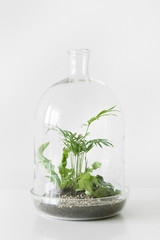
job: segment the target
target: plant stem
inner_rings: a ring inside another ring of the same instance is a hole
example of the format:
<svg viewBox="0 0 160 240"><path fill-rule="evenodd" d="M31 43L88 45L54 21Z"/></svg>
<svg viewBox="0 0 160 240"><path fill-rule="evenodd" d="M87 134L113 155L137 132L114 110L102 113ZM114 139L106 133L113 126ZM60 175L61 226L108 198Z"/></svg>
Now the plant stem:
<svg viewBox="0 0 160 240"><path fill-rule="evenodd" d="M78 176L78 172L79 168L78 170L79 166L79 159L77 154L77 156L76 159L77 157L76 162L76 178Z"/></svg>
<svg viewBox="0 0 160 240"><path fill-rule="evenodd" d="M87 169L87 164L86 153L85 156L85 172Z"/></svg>
<svg viewBox="0 0 160 240"><path fill-rule="evenodd" d="M85 138L88 133L89 127L90 125L88 123L87 128L84 136L84 140Z"/></svg>
<svg viewBox="0 0 160 240"><path fill-rule="evenodd" d="M76 156L74 154L70 153L70 155L71 167L74 171L75 176L76 178Z"/></svg>
<svg viewBox="0 0 160 240"><path fill-rule="evenodd" d="M79 160L79 173L81 173L84 160L85 154L83 151L80 155Z"/></svg>
<svg viewBox="0 0 160 240"><path fill-rule="evenodd" d="M82 163L82 159L83 155L82 155L80 156L79 157L79 175L81 173Z"/></svg>

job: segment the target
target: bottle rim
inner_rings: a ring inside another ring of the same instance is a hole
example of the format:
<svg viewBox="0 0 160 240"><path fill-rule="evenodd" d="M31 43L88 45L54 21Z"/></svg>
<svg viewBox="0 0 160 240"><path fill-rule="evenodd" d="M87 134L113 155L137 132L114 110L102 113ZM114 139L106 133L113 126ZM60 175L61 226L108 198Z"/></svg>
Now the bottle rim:
<svg viewBox="0 0 160 240"><path fill-rule="evenodd" d="M68 52L68 54L89 54L90 50L88 49L69 49Z"/></svg>

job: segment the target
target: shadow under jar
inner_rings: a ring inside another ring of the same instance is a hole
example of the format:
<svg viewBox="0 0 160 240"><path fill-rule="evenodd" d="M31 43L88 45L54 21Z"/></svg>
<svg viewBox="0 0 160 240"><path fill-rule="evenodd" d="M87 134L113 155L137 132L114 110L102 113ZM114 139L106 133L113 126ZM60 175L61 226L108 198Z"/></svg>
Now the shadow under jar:
<svg viewBox="0 0 160 240"><path fill-rule="evenodd" d="M35 122L35 149L34 172L34 185L31 191L34 201L35 206L43 213L51 217L63 219L80 220L84 220L99 219L113 216L119 213L125 204L128 192L125 187L124 178L124 130L123 115L117 100L108 86L101 82L92 80L88 72L89 58L89 50L85 49L80 49L76 50L69 50L70 68L70 73L68 78L56 83L47 90L40 100L36 113Z"/></svg>

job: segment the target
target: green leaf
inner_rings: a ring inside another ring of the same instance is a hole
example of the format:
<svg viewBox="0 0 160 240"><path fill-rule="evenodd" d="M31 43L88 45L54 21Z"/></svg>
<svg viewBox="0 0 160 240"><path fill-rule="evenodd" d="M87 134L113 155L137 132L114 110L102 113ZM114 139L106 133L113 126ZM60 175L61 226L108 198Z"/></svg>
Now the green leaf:
<svg viewBox="0 0 160 240"><path fill-rule="evenodd" d="M109 146L113 147L113 144L111 143L106 139L93 139L88 141L87 140L86 146L86 150L87 152L91 150L94 146L98 146L102 148L102 144L106 146L111 147Z"/></svg>
<svg viewBox="0 0 160 240"><path fill-rule="evenodd" d="M79 140L83 138L83 135L81 134L79 134L77 138L77 140Z"/></svg>
<svg viewBox="0 0 160 240"><path fill-rule="evenodd" d="M46 135L49 131L54 130L56 129L52 127L51 128L47 128L46 133Z"/></svg>
<svg viewBox="0 0 160 240"><path fill-rule="evenodd" d="M42 161L47 161L45 162L49 161L51 160L49 160L43 156L43 154L44 150L48 147L49 143L50 142L47 142L43 144L38 148L37 157Z"/></svg>
<svg viewBox="0 0 160 240"><path fill-rule="evenodd" d="M87 121L89 125L96 120L97 120L97 117L93 117Z"/></svg>
<svg viewBox="0 0 160 240"><path fill-rule="evenodd" d="M61 163L59 167L59 172L61 176L61 179L60 188L63 189L67 187L70 187L72 183L72 179L74 175L74 169L70 169L66 168L67 164L67 161L69 153L69 149L65 148L63 148L63 152L62 159Z"/></svg>
<svg viewBox="0 0 160 240"><path fill-rule="evenodd" d="M93 192L92 188L93 188L92 184L90 182L87 184L85 184L85 193L90 196L92 196Z"/></svg>
<svg viewBox="0 0 160 240"><path fill-rule="evenodd" d="M76 191L85 191L86 194L90 196L93 196L94 194L94 188L98 186L100 186L100 185L96 177L92 175L88 172L84 172L86 173L83 173L79 176L78 181L75 185L74 188Z"/></svg>
<svg viewBox="0 0 160 240"><path fill-rule="evenodd" d="M66 148L63 148L63 152L61 165L65 168L67 164L67 160L69 152L70 151Z"/></svg>
<svg viewBox="0 0 160 240"><path fill-rule="evenodd" d="M108 188L104 187L99 187L94 193L94 197L98 198L102 197L106 197L110 196L110 191L109 193Z"/></svg>
<svg viewBox="0 0 160 240"><path fill-rule="evenodd" d="M86 194L91 196L93 192L93 186L91 178L91 175L87 172L82 173L78 178L78 180L77 185L76 183L74 187L75 191L82 191L84 190Z"/></svg>
<svg viewBox="0 0 160 240"><path fill-rule="evenodd" d="M101 167L102 163L98 162L94 162L92 165L93 170L97 170L96 169Z"/></svg>
<svg viewBox="0 0 160 240"><path fill-rule="evenodd" d="M112 184L108 182L105 182L102 176L100 175L96 175L96 177L98 181L101 186L110 188L110 189L114 188Z"/></svg>
<svg viewBox="0 0 160 240"><path fill-rule="evenodd" d="M68 184L68 188L72 183L72 180L67 179L63 179L61 182L60 187L62 189L66 188Z"/></svg>
<svg viewBox="0 0 160 240"><path fill-rule="evenodd" d="M81 180L86 181L90 179L91 175L89 173L85 172L81 174L79 178Z"/></svg>
<svg viewBox="0 0 160 240"><path fill-rule="evenodd" d="M121 191L117 189L115 189L114 194L115 195L121 194Z"/></svg>
<svg viewBox="0 0 160 240"><path fill-rule="evenodd" d="M100 198L101 197L108 197L117 195L121 193L121 191L117 189L111 188L107 186L108 187L100 187L102 186L98 187L98 188L94 193L94 197Z"/></svg>
<svg viewBox="0 0 160 240"><path fill-rule="evenodd" d="M99 162L95 162L93 163L91 168L87 168L86 171L87 172L93 172L94 169L95 171L98 167L99 169L102 164Z"/></svg>
<svg viewBox="0 0 160 240"><path fill-rule="evenodd" d="M98 182L99 182L100 185L104 187L108 185L107 184L104 180L102 176L98 175L96 177Z"/></svg>
<svg viewBox="0 0 160 240"><path fill-rule="evenodd" d="M43 154L44 150L48 147L49 143L49 142L46 143L41 145L38 149L37 156L40 160L40 163L42 163L47 171L48 171L49 175L47 176L51 179L49 180L56 184L56 186L58 186L59 188L60 184L60 180L56 172L54 171L55 167L52 163L51 160L47 159Z"/></svg>
<svg viewBox="0 0 160 240"><path fill-rule="evenodd" d="M100 186L100 185L96 177L91 175L91 179L92 183L96 185L96 186Z"/></svg>
<svg viewBox="0 0 160 240"><path fill-rule="evenodd" d="M112 115L116 116L117 115L111 112L119 111L115 109L116 105L110 108L111 109L103 110L94 117L93 117L87 121L89 127L91 123L97 120L100 120L98 119L105 116L109 116ZM85 125L84 123L83 125Z"/></svg>
<svg viewBox="0 0 160 240"><path fill-rule="evenodd" d="M74 169L67 169L67 170L69 174L63 178L62 178L60 186L61 189L72 187L70 186L74 184L74 180L73 177L75 173L74 174Z"/></svg>
<svg viewBox="0 0 160 240"><path fill-rule="evenodd" d="M79 187L76 191L81 191L85 190L85 193L90 196L92 195L93 189L92 191L93 187L92 182L88 180L85 180L85 181L81 179L81 181L80 179L78 183Z"/></svg>
<svg viewBox="0 0 160 240"><path fill-rule="evenodd" d="M107 182L105 182L102 176L98 175L97 174L96 178L101 187L100 187L98 191L98 188L95 192L94 196L97 197L101 197L112 196L117 195L121 193L121 191L117 189L114 189L114 187L111 183Z"/></svg>
<svg viewBox="0 0 160 240"><path fill-rule="evenodd" d="M99 120L100 117L112 115L109 113L115 112L113 111L118 111L119 113L119 111L115 109L116 105L112 107L111 108L106 110L102 110L99 114L97 114L96 118L98 118Z"/></svg>
<svg viewBox="0 0 160 240"><path fill-rule="evenodd" d="M117 195L121 193L121 191L117 189L114 190L114 188L104 187L100 187L102 186L98 187L98 189L94 192L93 196L98 198L102 197L106 197L113 196Z"/></svg>
<svg viewBox="0 0 160 240"><path fill-rule="evenodd" d="M86 124L82 124L81 127L86 126L88 125Z"/></svg>
<svg viewBox="0 0 160 240"><path fill-rule="evenodd" d="M67 164L67 160L69 152L70 151L66 148L63 148L63 153L61 163L58 168L59 168L59 172L61 176L61 180L62 180L66 177L67 177L69 172L71 172L69 171L71 170L66 168Z"/></svg>

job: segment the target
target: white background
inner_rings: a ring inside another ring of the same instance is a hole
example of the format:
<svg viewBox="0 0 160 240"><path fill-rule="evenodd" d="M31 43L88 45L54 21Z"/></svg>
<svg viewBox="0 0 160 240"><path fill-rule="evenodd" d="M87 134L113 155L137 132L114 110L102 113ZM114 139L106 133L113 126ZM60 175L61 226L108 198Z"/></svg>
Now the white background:
<svg viewBox="0 0 160 240"><path fill-rule="evenodd" d="M44 90L54 83L68 76L68 63L67 50L71 48L89 48L92 52L91 58L92 62L90 72L93 78L106 82L114 91L120 101L125 114L126 126L126 183L131 187L160 187L160 61L160 0L136 0L132 1L124 0L27 0L0 0L0 187L9 188L31 188L33 180L33 126L34 112L38 101Z"/></svg>

